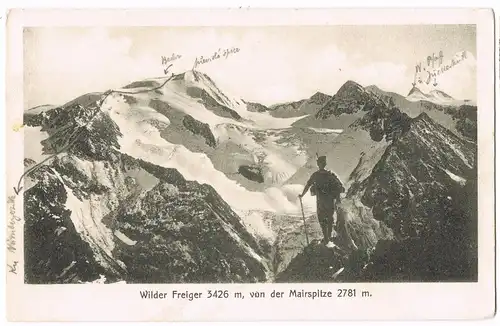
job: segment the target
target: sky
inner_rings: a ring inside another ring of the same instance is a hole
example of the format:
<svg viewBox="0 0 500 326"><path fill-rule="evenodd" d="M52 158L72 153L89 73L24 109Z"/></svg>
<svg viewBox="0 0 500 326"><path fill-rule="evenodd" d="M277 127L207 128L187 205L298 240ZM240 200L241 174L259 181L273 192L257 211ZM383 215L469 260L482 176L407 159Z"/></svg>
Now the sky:
<svg viewBox="0 0 500 326"><path fill-rule="evenodd" d="M307 98L319 91L332 95L348 80L354 80L363 86L376 85L384 90L407 95L412 86L416 64L421 61L425 66L427 56L443 51L443 62L449 62L455 54L464 51L468 53L467 59L439 76L437 88L458 99L476 99L476 29L474 25L445 25L365 26L353 25L349 26L217 27L123 27L103 28L75 27L32 27L24 30L24 103L26 109L45 104L60 105L82 94L122 87L134 81L163 75L162 57L181 56L172 62L171 72L179 73L191 69L196 59L209 57L218 50L239 49L233 54L196 66L197 70L207 73L222 90L247 100L268 105Z"/></svg>

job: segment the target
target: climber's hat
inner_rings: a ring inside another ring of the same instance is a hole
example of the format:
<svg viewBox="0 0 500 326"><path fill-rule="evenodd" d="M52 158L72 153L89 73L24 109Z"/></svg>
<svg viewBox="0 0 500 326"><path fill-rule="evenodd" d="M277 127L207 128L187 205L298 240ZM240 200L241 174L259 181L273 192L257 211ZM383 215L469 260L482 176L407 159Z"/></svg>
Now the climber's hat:
<svg viewBox="0 0 500 326"><path fill-rule="evenodd" d="M326 165L326 156L320 156L317 158L317 162L318 164L322 164Z"/></svg>

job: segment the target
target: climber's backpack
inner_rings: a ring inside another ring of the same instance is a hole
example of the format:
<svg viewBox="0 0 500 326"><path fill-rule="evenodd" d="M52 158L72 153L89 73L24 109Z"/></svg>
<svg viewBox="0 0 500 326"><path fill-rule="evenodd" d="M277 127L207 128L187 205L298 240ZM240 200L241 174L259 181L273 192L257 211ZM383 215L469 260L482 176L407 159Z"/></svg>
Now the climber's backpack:
<svg viewBox="0 0 500 326"><path fill-rule="evenodd" d="M319 193L323 195L330 195L335 198L339 196L341 193L346 192L341 182L334 173L326 170L316 172L315 180L311 188L311 195L315 196Z"/></svg>

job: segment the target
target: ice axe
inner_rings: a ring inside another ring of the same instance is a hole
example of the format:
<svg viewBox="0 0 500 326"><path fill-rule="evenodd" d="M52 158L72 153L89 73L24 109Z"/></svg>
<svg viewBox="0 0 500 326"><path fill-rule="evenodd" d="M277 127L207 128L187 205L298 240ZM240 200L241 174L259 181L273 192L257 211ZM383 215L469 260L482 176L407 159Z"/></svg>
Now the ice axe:
<svg viewBox="0 0 500 326"><path fill-rule="evenodd" d="M303 207L302 199L303 198L299 197L300 205L301 205L301 209L304 225L304 227L306 239L307 246L309 246L308 236L307 231L306 225L304 212Z"/></svg>

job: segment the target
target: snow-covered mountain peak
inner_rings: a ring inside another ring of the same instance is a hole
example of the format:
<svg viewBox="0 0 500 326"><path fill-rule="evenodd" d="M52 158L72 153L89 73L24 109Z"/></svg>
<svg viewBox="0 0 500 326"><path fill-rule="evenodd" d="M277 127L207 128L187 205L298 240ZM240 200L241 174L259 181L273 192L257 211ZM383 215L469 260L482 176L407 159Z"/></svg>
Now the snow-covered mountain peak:
<svg viewBox="0 0 500 326"><path fill-rule="evenodd" d="M433 89L426 93L425 93L417 87L414 86L410 91L406 99L413 102L422 101L426 101L441 105L454 105L458 103L462 104L464 102L456 100L445 92L438 89Z"/></svg>
<svg viewBox="0 0 500 326"><path fill-rule="evenodd" d="M254 282L268 279L268 267L263 262L271 250L259 241L273 239L288 252L286 238L300 226L301 204L310 224L314 222L315 198L307 194L300 202L297 196L310 176L316 169L316 154L327 156L328 168L338 175L353 195L347 200L360 204L349 211L355 228L363 231L355 236L357 242L368 234L367 241L358 242L363 248L391 235L385 223L395 230L399 225L395 218L387 221L385 208L405 207L404 201L393 201L405 186L416 194L420 180L426 181L428 174L446 177L442 183L447 187L466 177L469 168L475 164L472 146L433 122L433 117L424 113L413 120L398 108L390 94L382 95L380 89L371 86L369 91L353 81L346 82L334 96L317 93L310 98L270 108L255 106L255 110L249 110L246 103L224 91L206 74L194 70L171 76L137 81L109 94L101 106L102 92L80 97L66 105L49 110L28 110L23 118L37 145L25 148L26 167L31 168L46 158L41 167L27 174L24 190L28 204L28 229L37 230L40 216L45 220L43 227L56 235L50 241L56 246L62 238L69 258L79 254L83 260L58 262L57 275L49 275L51 281L71 270L64 282L94 280L99 274L120 279L126 274L132 282L157 281L173 282L194 281ZM473 134L474 110L464 110L463 128ZM295 114L307 114L308 121L325 122L325 126L317 129L314 124L299 126L294 123L305 118ZM416 88L410 95L418 94L446 98L446 94L437 91L427 95ZM169 272L178 262L190 273L181 274ZM30 274L36 276L44 272L36 269L39 264L32 260ZM411 169L418 153L424 161L415 171ZM95 267L90 276L86 274L87 263ZM92 223L93 233L86 232L87 221ZM60 198L50 199L47 194L61 194ZM143 256L149 257L147 265L140 261ZM197 266L207 266L207 275ZM421 156L433 152L432 159ZM388 185L385 181L388 177L395 180ZM82 250L74 252L71 243ZM436 167L448 169L442 174ZM343 119L341 128L334 125ZM275 261L287 262L282 256ZM368 213L356 213L358 208ZM399 165L402 157L406 165Z"/></svg>
<svg viewBox="0 0 500 326"><path fill-rule="evenodd" d="M423 93L418 87L414 86L413 86L411 90L409 92L407 96L408 97L413 95L416 96L421 96L425 97L424 91Z"/></svg>

